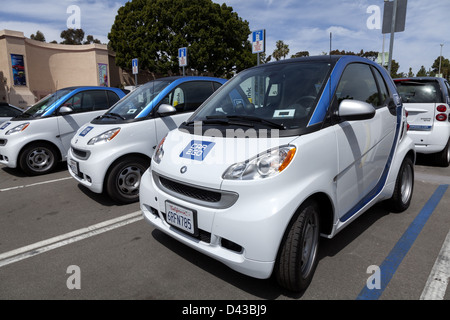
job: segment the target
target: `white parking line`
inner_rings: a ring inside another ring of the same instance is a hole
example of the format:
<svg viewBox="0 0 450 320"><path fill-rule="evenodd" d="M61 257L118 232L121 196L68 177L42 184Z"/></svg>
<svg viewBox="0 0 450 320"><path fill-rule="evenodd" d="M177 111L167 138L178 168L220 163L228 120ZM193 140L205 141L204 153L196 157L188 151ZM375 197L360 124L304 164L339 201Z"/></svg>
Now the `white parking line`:
<svg viewBox="0 0 450 320"><path fill-rule="evenodd" d="M450 277L450 231L447 235L443 245L433 267L426 284L424 289L421 295L420 300L443 300L446 292Z"/></svg>
<svg viewBox="0 0 450 320"><path fill-rule="evenodd" d="M70 179L72 179L72 177L65 177L67 178L63 178L51 180L36 183L25 185L17 186L8 188L0 189L0 192L9 191L17 189L25 188L40 185L45 184L62 181Z"/></svg>
<svg viewBox="0 0 450 320"><path fill-rule="evenodd" d="M61 247L99 234L143 219L142 211L137 211L114 219L109 220L84 228L58 236L45 240L20 248L1 254L0 255L0 267L37 255L41 253Z"/></svg>

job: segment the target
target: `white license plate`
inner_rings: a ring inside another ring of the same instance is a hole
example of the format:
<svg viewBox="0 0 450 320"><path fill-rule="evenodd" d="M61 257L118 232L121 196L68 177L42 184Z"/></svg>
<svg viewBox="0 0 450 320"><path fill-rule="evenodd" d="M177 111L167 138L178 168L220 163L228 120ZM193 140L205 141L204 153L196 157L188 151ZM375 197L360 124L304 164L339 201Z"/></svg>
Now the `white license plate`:
<svg viewBox="0 0 450 320"><path fill-rule="evenodd" d="M78 175L78 162L75 161L71 159L69 159L68 164L68 165L73 173L76 175Z"/></svg>
<svg viewBox="0 0 450 320"><path fill-rule="evenodd" d="M174 226L195 236L197 232L196 221L196 212L174 204L166 201L166 221L173 226Z"/></svg>

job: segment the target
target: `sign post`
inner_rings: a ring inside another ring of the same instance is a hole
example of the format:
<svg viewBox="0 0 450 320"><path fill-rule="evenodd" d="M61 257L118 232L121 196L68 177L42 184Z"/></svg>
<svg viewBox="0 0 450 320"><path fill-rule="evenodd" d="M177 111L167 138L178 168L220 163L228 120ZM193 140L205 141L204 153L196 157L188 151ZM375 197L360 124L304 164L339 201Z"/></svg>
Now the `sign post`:
<svg viewBox="0 0 450 320"><path fill-rule="evenodd" d="M185 66L187 66L187 47L183 47L178 49L178 54L179 66L182 67L183 71L183 76L185 76Z"/></svg>
<svg viewBox="0 0 450 320"><path fill-rule="evenodd" d="M402 32L405 30L406 12L407 4L407 0L395 0L393 1L386 1L384 4L383 22L382 33L390 33L390 44L389 53L388 72L391 73L392 60L394 40L394 32Z"/></svg>
<svg viewBox="0 0 450 320"><path fill-rule="evenodd" d="M138 83L137 82L138 66L138 59L136 58L134 59L132 59L132 73L134 74L135 78L135 85L136 87Z"/></svg>
<svg viewBox="0 0 450 320"><path fill-rule="evenodd" d="M257 53L257 65L261 64L260 63L260 53L264 53L265 51L265 31L266 30L262 29L261 30L253 31L252 34L252 52L253 54Z"/></svg>

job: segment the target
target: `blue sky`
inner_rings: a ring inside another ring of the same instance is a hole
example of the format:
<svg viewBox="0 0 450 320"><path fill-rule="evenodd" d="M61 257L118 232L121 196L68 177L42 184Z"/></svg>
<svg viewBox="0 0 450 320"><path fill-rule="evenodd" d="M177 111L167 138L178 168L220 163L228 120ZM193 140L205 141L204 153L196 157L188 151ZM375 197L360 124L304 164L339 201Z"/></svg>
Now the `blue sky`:
<svg viewBox="0 0 450 320"><path fill-rule="evenodd" d="M349 51L382 51L383 37L380 29L370 29L367 24L375 28L377 15L373 9L376 5L383 12L384 0L227 0L221 1L212 0L217 3L225 3L233 8L241 18L248 21L251 30L266 29L266 53L271 54L275 48L276 40L282 40L289 45L289 56L299 51L309 51L312 56L329 51L329 37L331 32L333 36L332 48ZM0 30L5 29L21 31L28 37L38 30L43 32L48 42L54 40L61 41L59 36L62 30L67 29L67 20L72 14L66 10L73 4L80 8L81 27L87 35L91 34L105 43L118 9L125 4L127 0L42 0L38 1L26 0L14 0L5 5L0 6ZM421 0L408 0L406 31L394 35L394 59L400 63L400 71L407 72L410 66L415 74L423 64L428 69L440 54L440 44L444 44L442 53L444 57L450 58L450 20L448 16L450 9L450 0L425 1ZM385 38L385 51L389 50L389 34Z"/></svg>

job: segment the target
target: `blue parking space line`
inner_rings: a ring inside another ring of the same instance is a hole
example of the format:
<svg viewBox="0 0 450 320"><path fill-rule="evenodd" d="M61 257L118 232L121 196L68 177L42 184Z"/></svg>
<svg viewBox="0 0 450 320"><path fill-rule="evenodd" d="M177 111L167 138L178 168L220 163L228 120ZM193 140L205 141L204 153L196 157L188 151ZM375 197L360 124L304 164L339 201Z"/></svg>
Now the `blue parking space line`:
<svg viewBox="0 0 450 320"><path fill-rule="evenodd" d="M412 245L420 233L428 219L434 211L440 201L450 185L440 185L435 191L414 220L399 240L380 266L380 270L381 284L380 289L375 289L377 288L369 289L366 285L360 292L356 299L359 300L376 300L380 297L395 273L398 267L410 249Z"/></svg>

